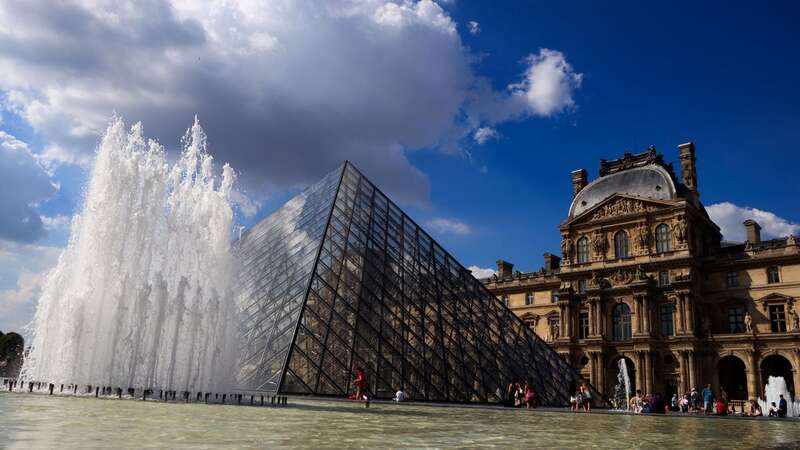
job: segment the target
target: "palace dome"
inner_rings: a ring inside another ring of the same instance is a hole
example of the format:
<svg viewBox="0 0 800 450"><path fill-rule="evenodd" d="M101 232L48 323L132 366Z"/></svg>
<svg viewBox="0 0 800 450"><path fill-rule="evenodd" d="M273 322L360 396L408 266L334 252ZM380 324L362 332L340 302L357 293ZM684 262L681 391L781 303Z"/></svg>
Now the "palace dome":
<svg viewBox="0 0 800 450"><path fill-rule="evenodd" d="M675 183L669 172L661 165L649 164L644 166L632 168L602 176L587 185L574 198L569 211L569 218L578 216L613 195L618 193L643 198L662 200L671 200L675 198L677 193Z"/></svg>

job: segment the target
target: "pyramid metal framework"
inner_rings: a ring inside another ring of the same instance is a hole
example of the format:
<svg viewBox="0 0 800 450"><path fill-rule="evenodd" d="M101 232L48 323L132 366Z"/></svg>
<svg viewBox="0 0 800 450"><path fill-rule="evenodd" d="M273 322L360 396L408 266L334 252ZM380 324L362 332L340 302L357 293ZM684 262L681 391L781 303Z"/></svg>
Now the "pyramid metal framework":
<svg viewBox="0 0 800 450"><path fill-rule="evenodd" d="M350 163L346 162L251 229L235 245L241 266L237 297L245 313L241 328L245 341L240 367L239 382L240 390L342 397L353 392L354 371L361 366L366 372L371 396L390 399L400 387L414 400L458 402L499 402L509 382L532 380L543 405L567 405L570 390L581 377L463 267Z"/></svg>

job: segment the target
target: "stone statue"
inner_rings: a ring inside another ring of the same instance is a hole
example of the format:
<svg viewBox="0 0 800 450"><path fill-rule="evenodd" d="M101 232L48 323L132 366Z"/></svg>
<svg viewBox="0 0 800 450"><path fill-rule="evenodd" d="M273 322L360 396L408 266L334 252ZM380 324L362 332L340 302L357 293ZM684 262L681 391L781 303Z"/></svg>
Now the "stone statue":
<svg viewBox="0 0 800 450"><path fill-rule="evenodd" d="M745 330L748 333L753 333L752 318L748 310L745 314L744 320Z"/></svg>
<svg viewBox="0 0 800 450"><path fill-rule="evenodd" d="M550 331L552 340L556 340L558 339L560 334L559 325L558 321L553 321L551 324L551 329Z"/></svg>
<svg viewBox="0 0 800 450"><path fill-rule="evenodd" d="M694 190L696 186L696 182L691 160L687 159L681 159L681 172L684 180L684 184L691 190Z"/></svg>
<svg viewBox="0 0 800 450"><path fill-rule="evenodd" d="M791 330L794 331L800 331L800 318L797 313L795 308L793 308L790 313L790 318L792 326Z"/></svg>
<svg viewBox="0 0 800 450"><path fill-rule="evenodd" d="M700 316L700 320L701 336L706 337L710 337L712 336L709 319L708 318L705 314L704 314Z"/></svg>
<svg viewBox="0 0 800 450"><path fill-rule="evenodd" d="M599 287L599 280L598 276L596 272L592 272L591 277L588 283L590 287L595 288Z"/></svg>
<svg viewBox="0 0 800 450"><path fill-rule="evenodd" d="M687 224L684 216L680 216L674 226L675 230L675 235L678 242L682 244L686 242L688 238L687 231Z"/></svg>
<svg viewBox="0 0 800 450"><path fill-rule="evenodd" d="M639 264L636 268L636 279L639 280L647 280L648 278L647 274L644 270L643 266Z"/></svg>
<svg viewBox="0 0 800 450"><path fill-rule="evenodd" d="M790 234L787 238L786 243L787 246L793 246L797 245L797 239L794 235Z"/></svg>
<svg viewBox="0 0 800 450"><path fill-rule="evenodd" d="M571 261L573 244L572 240L568 236L564 236L561 243L561 251L563 259L567 262Z"/></svg>
<svg viewBox="0 0 800 450"><path fill-rule="evenodd" d="M607 241L605 235L599 230L595 232L593 239L593 243L594 251L597 256L604 256L606 252L607 248Z"/></svg>
<svg viewBox="0 0 800 450"><path fill-rule="evenodd" d="M638 237L639 247L642 253L646 253L649 247L650 239L650 232L648 227L646 223L642 222L639 226L637 231Z"/></svg>

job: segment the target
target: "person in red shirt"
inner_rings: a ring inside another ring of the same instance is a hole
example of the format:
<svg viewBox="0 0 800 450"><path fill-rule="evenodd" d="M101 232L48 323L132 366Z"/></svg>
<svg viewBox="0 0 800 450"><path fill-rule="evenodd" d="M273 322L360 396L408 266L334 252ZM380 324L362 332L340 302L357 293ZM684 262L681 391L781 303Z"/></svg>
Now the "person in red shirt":
<svg viewBox="0 0 800 450"><path fill-rule="evenodd" d="M722 400L721 398L716 400L715 405L715 411L717 415L723 416L727 415L727 408L725 404Z"/></svg>
<svg viewBox="0 0 800 450"><path fill-rule="evenodd" d="M364 370L360 367L357 367L356 371L356 375L353 383L356 389L355 400L367 400L366 391L368 384Z"/></svg>

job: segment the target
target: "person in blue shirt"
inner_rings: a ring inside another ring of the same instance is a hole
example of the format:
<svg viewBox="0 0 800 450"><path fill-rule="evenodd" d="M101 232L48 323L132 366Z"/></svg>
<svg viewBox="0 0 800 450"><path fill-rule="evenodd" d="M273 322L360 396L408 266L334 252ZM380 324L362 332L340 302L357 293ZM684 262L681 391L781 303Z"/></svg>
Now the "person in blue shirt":
<svg viewBox="0 0 800 450"><path fill-rule="evenodd" d="M707 384L705 388L702 392L704 403L704 415L713 414L713 403L714 397L712 389L710 384Z"/></svg>
<svg viewBox="0 0 800 450"><path fill-rule="evenodd" d="M787 402L783 395L780 395L780 398L778 406L778 417L784 418L787 414L788 406Z"/></svg>

